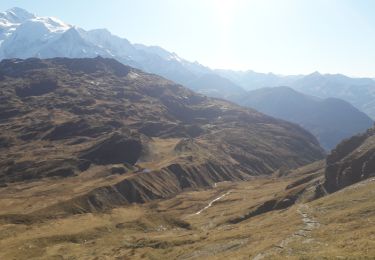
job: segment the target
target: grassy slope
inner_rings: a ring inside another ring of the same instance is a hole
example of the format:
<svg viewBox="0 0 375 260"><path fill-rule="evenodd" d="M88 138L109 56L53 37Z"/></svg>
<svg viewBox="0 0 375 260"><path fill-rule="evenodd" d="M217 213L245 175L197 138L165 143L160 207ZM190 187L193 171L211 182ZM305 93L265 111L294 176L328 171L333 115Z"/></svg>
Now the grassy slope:
<svg viewBox="0 0 375 260"><path fill-rule="evenodd" d="M11 224L3 219L0 228L0 259L66 259L113 259L117 257L121 259L161 259L189 259L196 258L219 259L231 258L246 259L258 256L274 257L281 256L299 259L303 257L310 258L321 256L333 257L342 256L357 258L361 256L375 256L374 236L375 206L373 199L375 188L375 182L369 181L349 187L339 192L306 204L306 211L310 217L320 223L319 227L313 229L298 237L294 235L306 226L303 221L299 210L302 204L298 204L286 210L274 211L248 219L237 224L229 224L229 220L245 214L254 206L283 193L286 186L295 180L295 178L274 179L270 178L258 178L251 181L238 183L220 183L213 189L182 193L171 199L119 208L103 213L94 213L75 215L57 219L44 220L40 222ZM228 194L198 215L193 214L203 208L211 201L229 191ZM17 209L22 212L22 204ZM28 207L25 201L23 208ZM286 239L290 242L283 244Z"/></svg>

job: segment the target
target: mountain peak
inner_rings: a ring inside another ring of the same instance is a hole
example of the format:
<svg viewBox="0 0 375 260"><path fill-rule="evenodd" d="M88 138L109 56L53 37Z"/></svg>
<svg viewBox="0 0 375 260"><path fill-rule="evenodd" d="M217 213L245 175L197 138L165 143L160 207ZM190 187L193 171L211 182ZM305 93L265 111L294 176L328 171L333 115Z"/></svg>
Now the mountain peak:
<svg viewBox="0 0 375 260"><path fill-rule="evenodd" d="M9 9L4 12L0 13L0 18L4 19L11 23L20 23L25 21L36 17L35 15L31 13L24 9L18 7L14 7L10 9Z"/></svg>
<svg viewBox="0 0 375 260"><path fill-rule="evenodd" d="M24 15L35 16L26 10L22 8L18 7L14 7L9 9L5 12L10 12L15 14L18 15Z"/></svg>
<svg viewBox="0 0 375 260"><path fill-rule="evenodd" d="M312 76L322 76L322 74L318 71L316 71L310 74Z"/></svg>

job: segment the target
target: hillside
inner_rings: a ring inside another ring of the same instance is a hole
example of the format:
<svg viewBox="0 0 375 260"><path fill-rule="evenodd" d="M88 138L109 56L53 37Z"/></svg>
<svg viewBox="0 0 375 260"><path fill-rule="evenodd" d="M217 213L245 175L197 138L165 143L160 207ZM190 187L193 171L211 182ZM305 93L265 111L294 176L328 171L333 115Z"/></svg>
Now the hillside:
<svg viewBox="0 0 375 260"><path fill-rule="evenodd" d="M4 60L0 64L1 106L0 232L1 259L115 258L150 259L159 258L200 259L246 258L263 259L282 256L296 258L335 257L343 255L354 258L371 257L374 253L374 243L369 238L374 235L373 171L372 158L374 143L372 130L341 143L328 157L327 162L322 160L306 165L322 157L322 152L313 136L298 126L266 116L253 110L242 108L227 102L201 96L162 78L123 65L111 59L55 59ZM299 165L306 166L290 170Z"/></svg>
<svg viewBox="0 0 375 260"><path fill-rule="evenodd" d="M300 93L288 87L276 87L272 88L264 88L248 92L248 94L241 99L240 104L254 108L263 113L298 124L314 134L324 148L328 150L332 149L340 142L344 139L364 131L373 125L373 121L365 114L357 109L347 102L343 100L332 98L322 99Z"/></svg>
<svg viewBox="0 0 375 260"><path fill-rule="evenodd" d="M32 211L36 208L43 208L51 195L52 190L71 187L73 183L66 183L63 187L61 181L45 181L39 185L35 182L6 188L0 188L0 247L0 258L9 259L50 259L69 258L88 259L92 258L171 259L275 259L279 258L304 259L327 258L371 259L375 252L374 233L375 209L374 200L375 182L372 174L341 186L339 191L324 194L322 198L316 199L316 183L324 183L325 162L323 160L291 171L282 171L272 177L263 176L240 182L217 182L209 189L183 192L174 197L141 204L134 204L98 213L62 214L56 215L56 208L50 208L46 211ZM354 154L365 147L356 145L348 146L352 141L342 143L353 156L347 156L346 162L355 162ZM374 147L369 138L360 142L364 145ZM88 178L84 178L79 185L87 185ZM370 131L367 135L374 136Z"/></svg>
<svg viewBox="0 0 375 260"><path fill-rule="evenodd" d="M266 175L281 167L293 168L322 158L323 153L314 137L298 126L266 116L253 110L242 108L227 102L199 95L181 86L154 75L125 66L115 60L98 57L94 59L73 59L59 58L47 60L32 59L24 60L3 60L0 65L2 103L0 107L1 137L0 183L3 187L14 183L40 180L55 183L56 179L67 178L65 185L81 190L77 193L66 194L65 189L51 189L55 196L63 195L70 210L89 211L135 202L145 202L153 199L169 197L183 190L210 186L215 182L227 180L244 180L257 175ZM87 187L78 185L81 181L72 181L86 177Z"/></svg>

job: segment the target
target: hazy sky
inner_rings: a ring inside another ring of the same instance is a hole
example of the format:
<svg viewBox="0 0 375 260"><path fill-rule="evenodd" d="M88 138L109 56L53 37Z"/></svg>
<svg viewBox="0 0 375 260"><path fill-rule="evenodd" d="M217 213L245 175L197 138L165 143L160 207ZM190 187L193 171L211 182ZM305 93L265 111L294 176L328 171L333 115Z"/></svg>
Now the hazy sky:
<svg viewBox="0 0 375 260"><path fill-rule="evenodd" d="M212 68L249 69L262 72L272 72L284 74L310 73L317 70L324 73L342 73L353 76L364 76L375 77L375 1L371 0L104 0L65 0L61 1L43 0L0 0L0 9L5 10L14 6L21 7L42 16L55 16L68 23L77 25L85 29L106 28L115 34L126 38L130 41L150 45L158 45L191 61L197 61Z"/></svg>

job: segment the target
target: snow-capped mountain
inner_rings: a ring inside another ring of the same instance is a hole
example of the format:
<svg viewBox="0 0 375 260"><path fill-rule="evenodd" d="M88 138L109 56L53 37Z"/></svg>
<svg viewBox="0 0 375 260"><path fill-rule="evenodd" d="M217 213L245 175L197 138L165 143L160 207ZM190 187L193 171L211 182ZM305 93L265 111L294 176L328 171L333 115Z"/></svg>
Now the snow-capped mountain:
<svg viewBox="0 0 375 260"><path fill-rule="evenodd" d="M199 78L206 74L213 74L210 69L196 62L190 62L180 57L175 53L169 52L157 46L147 46L140 44L133 44L126 39L114 35L106 29L85 30L81 28L65 23L56 18L50 17L39 17L20 8L13 8L1 13L0 14L0 59L37 57L41 58L64 57L74 58L103 56L114 58L125 64L141 69L148 72L158 74L188 87ZM200 91L194 84L194 88L199 92Z"/></svg>
<svg viewBox="0 0 375 260"><path fill-rule="evenodd" d="M53 17L39 17L24 10L19 8L13 8L4 12L0 13L0 23L1 27L0 38L2 41L0 47L0 59L13 58L20 58L37 57L41 58L64 57L94 57L99 55L113 57L117 55L126 56L128 49L123 47L131 44L126 40L121 41L121 47L118 43L120 39L116 42L117 38L105 30L98 30L88 31L65 23ZM122 54L117 50L123 49ZM103 43L107 43L108 47Z"/></svg>
<svg viewBox="0 0 375 260"><path fill-rule="evenodd" d="M37 17L20 8L13 8L0 14L0 24L1 28L0 37L2 40L0 47L1 51L0 54L0 58L11 58L18 57L16 58L39 57L46 56L46 49L57 40L61 38L71 27L55 18L45 17Z"/></svg>
<svg viewBox="0 0 375 260"><path fill-rule="evenodd" d="M114 58L127 65L152 73L160 75L206 95L228 99L236 102L245 94L245 90L251 90L263 87L276 87L282 85L289 86L307 94L318 96L322 98L334 97L343 99L350 102L358 108L375 118L375 81L371 79L356 79L347 77L343 75L323 75L316 73L308 75L282 76L271 73L259 73L252 71L213 70L198 63L185 60L174 53L157 46L148 46L141 44L134 44L124 38L119 37L104 29L87 30L71 25L52 17L39 17L20 8L13 8L0 13L0 59L37 57L41 58L64 57L75 58L100 56Z"/></svg>
<svg viewBox="0 0 375 260"><path fill-rule="evenodd" d="M1 12L0 15L0 26L2 29L7 28L9 29L16 26L17 24L21 24L27 20L35 18L35 15L32 14L20 8L15 7L15 8L10 9L5 12Z"/></svg>

